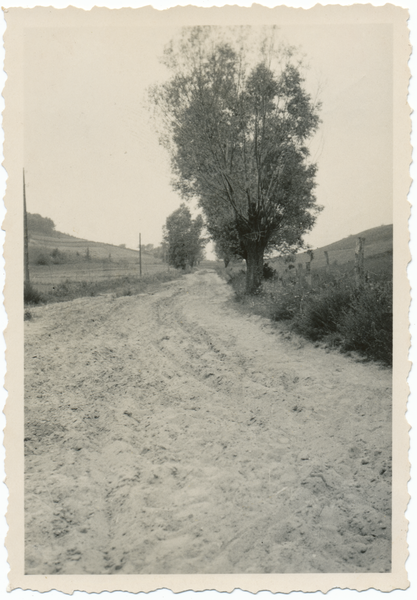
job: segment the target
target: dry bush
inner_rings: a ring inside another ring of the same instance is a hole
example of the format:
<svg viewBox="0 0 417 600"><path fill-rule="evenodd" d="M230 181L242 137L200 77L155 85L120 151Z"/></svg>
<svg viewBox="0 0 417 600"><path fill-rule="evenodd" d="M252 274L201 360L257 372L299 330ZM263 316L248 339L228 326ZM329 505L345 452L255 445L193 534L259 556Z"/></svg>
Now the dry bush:
<svg viewBox="0 0 417 600"><path fill-rule="evenodd" d="M42 253L40 253L37 258L36 260L36 264L39 265L46 266L50 264L50 260L49 257Z"/></svg>
<svg viewBox="0 0 417 600"><path fill-rule="evenodd" d="M337 286L331 285L318 290L312 290L308 292L303 296L299 311L295 314L293 323L294 327L297 332L314 341L322 339L326 336L337 332L341 321L345 313L350 307L353 290L352 286L348 284L346 285Z"/></svg>
<svg viewBox="0 0 417 600"><path fill-rule="evenodd" d="M65 253L64 253L57 248L55 248L51 253L51 258L53 263L56 264L62 264L66 262L66 258Z"/></svg>
<svg viewBox="0 0 417 600"><path fill-rule="evenodd" d="M393 312L392 305L393 291L391 282L372 282L364 285L352 295L349 309L342 317L338 327L342 340L341 345L344 350L356 350L368 358L379 360L388 365L392 364L393 320Z"/></svg>
<svg viewBox="0 0 417 600"><path fill-rule="evenodd" d="M271 284L264 284L263 289L267 295L266 304L267 302L269 308L270 318L276 321L293 319L300 309L304 294L304 290L298 286L295 282L289 281L284 284L282 281L276 281Z"/></svg>
<svg viewBox="0 0 417 600"><path fill-rule="evenodd" d="M265 280L269 280L274 278L276 275L276 270L271 266L267 263L264 263L263 268L263 277Z"/></svg>
<svg viewBox="0 0 417 600"><path fill-rule="evenodd" d="M338 280L332 275L316 278L317 287L313 289L292 279L265 281L258 294L248 296L245 291L245 273L231 274L230 281L235 291L236 299L253 312L276 321L287 320L296 332L313 341L322 340L332 346L338 346L344 351L354 350L369 359L381 361L388 366L392 363L392 282L388 280L366 281L358 288L353 278L346 275Z"/></svg>
<svg viewBox="0 0 417 600"><path fill-rule="evenodd" d="M233 271L228 268L227 270L228 276L228 283L233 287L237 300L239 301L243 300L246 296L246 273L241 269L238 271Z"/></svg>
<svg viewBox="0 0 417 600"><path fill-rule="evenodd" d="M24 284L24 305L35 305L43 303L45 300L44 296L35 289L29 281Z"/></svg>

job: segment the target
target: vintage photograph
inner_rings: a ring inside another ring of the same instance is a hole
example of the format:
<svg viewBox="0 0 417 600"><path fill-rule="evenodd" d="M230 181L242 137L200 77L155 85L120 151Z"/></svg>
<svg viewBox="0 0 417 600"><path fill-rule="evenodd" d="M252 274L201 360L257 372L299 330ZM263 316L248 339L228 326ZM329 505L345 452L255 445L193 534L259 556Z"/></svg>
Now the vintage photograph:
<svg viewBox="0 0 417 600"><path fill-rule="evenodd" d="M24 575L321 574L389 574L393 572L393 379L396 246L395 191L395 37L392 23L376 18L374 22L241 21L153 17L146 22L136 13L109 16L101 11L36 11L24 18L21 49L21 163L15 165L14 196L19 207L24 368Z"/></svg>

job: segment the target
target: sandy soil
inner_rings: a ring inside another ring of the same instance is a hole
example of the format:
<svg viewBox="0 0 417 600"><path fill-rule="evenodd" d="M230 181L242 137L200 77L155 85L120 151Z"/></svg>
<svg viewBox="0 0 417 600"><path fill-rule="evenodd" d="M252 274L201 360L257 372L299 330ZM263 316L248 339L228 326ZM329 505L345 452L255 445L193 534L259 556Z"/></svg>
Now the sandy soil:
<svg viewBox="0 0 417 600"><path fill-rule="evenodd" d="M378 572L391 570L391 372L374 364L361 364L352 359L282 334L269 321L237 311L229 287L212 272L205 271L165 285L153 294L118 298L108 297L88 298L31 309L34 319L25 323L25 367L26 573L193 573Z"/></svg>

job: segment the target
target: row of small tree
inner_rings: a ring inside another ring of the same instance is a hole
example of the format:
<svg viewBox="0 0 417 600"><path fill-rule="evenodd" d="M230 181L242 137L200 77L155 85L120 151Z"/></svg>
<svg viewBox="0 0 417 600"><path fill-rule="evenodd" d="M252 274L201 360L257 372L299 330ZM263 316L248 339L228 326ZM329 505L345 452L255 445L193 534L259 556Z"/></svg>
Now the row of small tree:
<svg viewBox="0 0 417 600"><path fill-rule="evenodd" d="M164 49L163 62L171 74L169 80L152 88L150 96L159 127L160 140L170 153L175 188L185 200L196 200L203 212L207 229L219 255L227 261L235 257L246 260L247 265L246 292L255 292L262 280L264 254L274 249L283 255L304 247L303 235L312 228L319 210L314 193L316 165L310 161L307 141L318 129L320 102L314 102L304 87L303 65L293 47L279 42L275 27L264 29L258 38L250 28L188 27ZM191 262L190 256L202 251L202 243L194 235L204 227L201 216L193 222L183 204L167 221L166 232L167 241L176 235L178 221L186 220L189 233L184 247L169 244L171 264Z"/></svg>

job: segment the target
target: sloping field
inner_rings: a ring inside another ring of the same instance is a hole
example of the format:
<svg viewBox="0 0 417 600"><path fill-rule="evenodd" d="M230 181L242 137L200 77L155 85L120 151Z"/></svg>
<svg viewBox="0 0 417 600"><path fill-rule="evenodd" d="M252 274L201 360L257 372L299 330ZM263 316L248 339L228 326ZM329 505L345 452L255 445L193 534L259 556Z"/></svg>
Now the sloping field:
<svg viewBox="0 0 417 600"><path fill-rule="evenodd" d="M139 251L107 244L85 240L59 233L53 236L49 236L36 233L29 233L29 261L31 282L41 291L45 291L65 281L82 281L93 282L116 277L139 277ZM167 270L167 265L149 253L142 250L142 275L151 274Z"/></svg>
<svg viewBox="0 0 417 600"><path fill-rule="evenodd" d="M328 252L330 268L338 268L342 267L342 270L353 268L356 244L359 237L365 238L365 267L368 271L373 272L378 275L392 273L393 239L393 224L385 225L363 231L355 235L349 236L339 241L314 250L314 259L311 266L312 270L318 270L326 268L326 262L325 251ZM297 254L295 264L303 264L309 260L308 253ZM274 267L279 269L286 266L282 259L274 259L269 261Z"/></svg>
<svg viewBox="0 0 417 600"><path fill-rule="evenodd" d="M88 247L91 258L100 259L108 259L110 253L113 260L121 261L138 262L138 251L100 242L94 242L75 237L65 234L59 233L55 236L49 236L36 233L29 233L29 253L32 249L33 258L36 256L36 251L47 251L51 252L56 249L68 255L68 259L75 259L78 251L80 256L85 256ZM156 260L143 251L142 256L143 261Z"/></svg>

